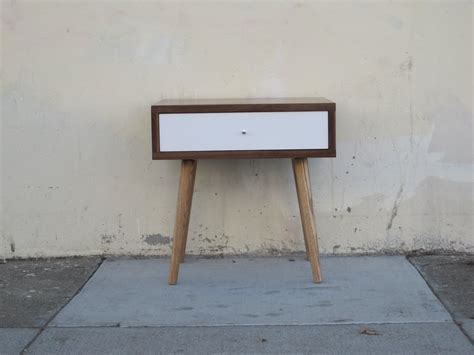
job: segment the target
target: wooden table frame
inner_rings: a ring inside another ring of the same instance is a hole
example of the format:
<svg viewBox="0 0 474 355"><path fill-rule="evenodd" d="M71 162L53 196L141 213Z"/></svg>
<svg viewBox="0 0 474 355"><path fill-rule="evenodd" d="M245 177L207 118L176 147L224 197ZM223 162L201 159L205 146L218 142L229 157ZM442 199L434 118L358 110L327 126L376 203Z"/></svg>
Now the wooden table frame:
<svg viewBox="0 0 474 355"><path fill-rule="evenodd" d="M185 256L195 178L198 159L233 158L291 158L301 219L307 258L310 262L313 282L318 283L322 281L320 262L309 170L308 157L336 157L335 103L323 98L301 98L296 99L198 100L165 100L153 106L151 111L153 159L181 159L181 167L177 204L176 217L174 229L170 271L168 281L170 285L176 285L178 277L180 264L184 262ZM328 113L328 124L327 149L264 150L190 151L160 151L160 114L213 113L256 112L298 112L300 111L324 111Z"/></svg>
<svg viewBox="0 0 474 355"><path fill-rule="evenodd" d="M179 184L174 236L169 277L169 284L174 286L177 282L180 264L184 262L187 240L195 178L197 167L197 160L190 160L182 160ZM298 200L305 244L307 258L311 264L313 282L318 283L322 281L319 253L312 197L311 186L308 163L308 158L293 158L292 163Z"/></svg>

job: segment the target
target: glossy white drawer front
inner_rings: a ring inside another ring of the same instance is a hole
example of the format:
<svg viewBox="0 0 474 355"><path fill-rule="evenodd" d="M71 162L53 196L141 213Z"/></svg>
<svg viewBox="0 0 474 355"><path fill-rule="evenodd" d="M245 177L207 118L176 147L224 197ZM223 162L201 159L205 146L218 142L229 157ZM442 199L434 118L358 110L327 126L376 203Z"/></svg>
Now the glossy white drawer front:
<svg viewBox="0 0 474 355"><path fill-rule="evenodd" d="M159 122L160 150L164 152L197 151L284 150L315 149L328 149L328 111L299 111L297 112L254 112L160 114Z"/></svg>

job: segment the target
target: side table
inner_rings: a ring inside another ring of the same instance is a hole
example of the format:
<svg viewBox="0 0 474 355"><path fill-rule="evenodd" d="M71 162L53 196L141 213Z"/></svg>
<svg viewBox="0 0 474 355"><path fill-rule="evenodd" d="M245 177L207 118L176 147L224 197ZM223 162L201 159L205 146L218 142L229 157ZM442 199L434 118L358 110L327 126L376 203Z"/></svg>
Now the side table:
<svg viewBox="0 0 474 355"><path fill-rule="evenodd" d="M336 157L335 103L323 98L290 98L286 99L228 99L206 100L164 100L151 107L152 141L152 154L154 160L169 159L178 159L182 161L177 206L169 280L170 285L176 285L180 264L184 261L192 201L193 191L198 159L249 158L291 158L304 236L307 257L311 265L313 282L317 283L322 281L308 162L308 157Z"/></svg>

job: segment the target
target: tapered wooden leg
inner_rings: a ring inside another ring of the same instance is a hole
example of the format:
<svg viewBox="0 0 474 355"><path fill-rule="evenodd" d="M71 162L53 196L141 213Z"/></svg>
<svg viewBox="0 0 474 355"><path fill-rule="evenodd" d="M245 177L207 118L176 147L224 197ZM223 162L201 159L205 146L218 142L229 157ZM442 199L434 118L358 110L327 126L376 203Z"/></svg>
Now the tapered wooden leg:
<svg viewBox="0 0 474 355"><path fill-rule="evenodd" d="M180 254L180 260L179 258L180 263L184 263L188 234L188 230L192 203L192 199L195 179L197 167L197 160L185 160L192 165L189 172L184 173L187 174L189 179L185 196L187 209L181 213L185 214L185 219L183 222L183 229L182 233L183 237L183 241L181 245Z"/></svg>
<svg viewBox="0 0 474 355"><path fill-rule="evenodd" d="M316 230L312 201L311 188L310 184L308 162L307 158L294 158L292 161L296 187L300 211L307 255L310 261L312 270L313 282L318 283L322 281Z"/></svg>
<svg viewBox="0 0 474 355"><path fill-rule="evenodd" d="M313 200L311 183L309 171L309 164L307 159L303 160L305 176L305 181L307 185L308 192L310 201L311 212L314 220L314 217ZM310 259L309 250L306 236L306 234L304 238L306 254L306 258L309 262ZM316 246L318 252L317 243L317 236L316 238Z"/></svg>
<svg viewBox="0 0 474 355"><path fill-rule="evenodd" d="M174 233L173 240L173 246L171 260L171 265L169 275L169 285L175 285L178 277L180 263L184 259L190 216L195 177L197 165L197 160L182 160L178 196Z"/></svg>

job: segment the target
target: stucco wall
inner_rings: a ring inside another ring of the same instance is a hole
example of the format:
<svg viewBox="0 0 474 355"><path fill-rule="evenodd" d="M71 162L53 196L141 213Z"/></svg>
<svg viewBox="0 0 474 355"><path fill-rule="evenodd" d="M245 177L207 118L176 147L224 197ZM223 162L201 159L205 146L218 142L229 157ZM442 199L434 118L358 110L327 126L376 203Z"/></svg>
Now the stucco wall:
<svg viewBox="0 0 474 355"><path fill-rule="evenodd" d="M151 161L149 106L163 98L274 97L325 96L337 103L337 159L311 159L310 165L321 252L326 253L357 253L439 248L473 252L473 95L472 2L297 2L124 2L90 1L36 2L2 1L2 144L3 232L2 247L7 257L94 254L169 254L174 220L179 165L177 161ZM189 252L197 254L286 252L304 249L290 160L199 161L189 236Z"/></svg>

